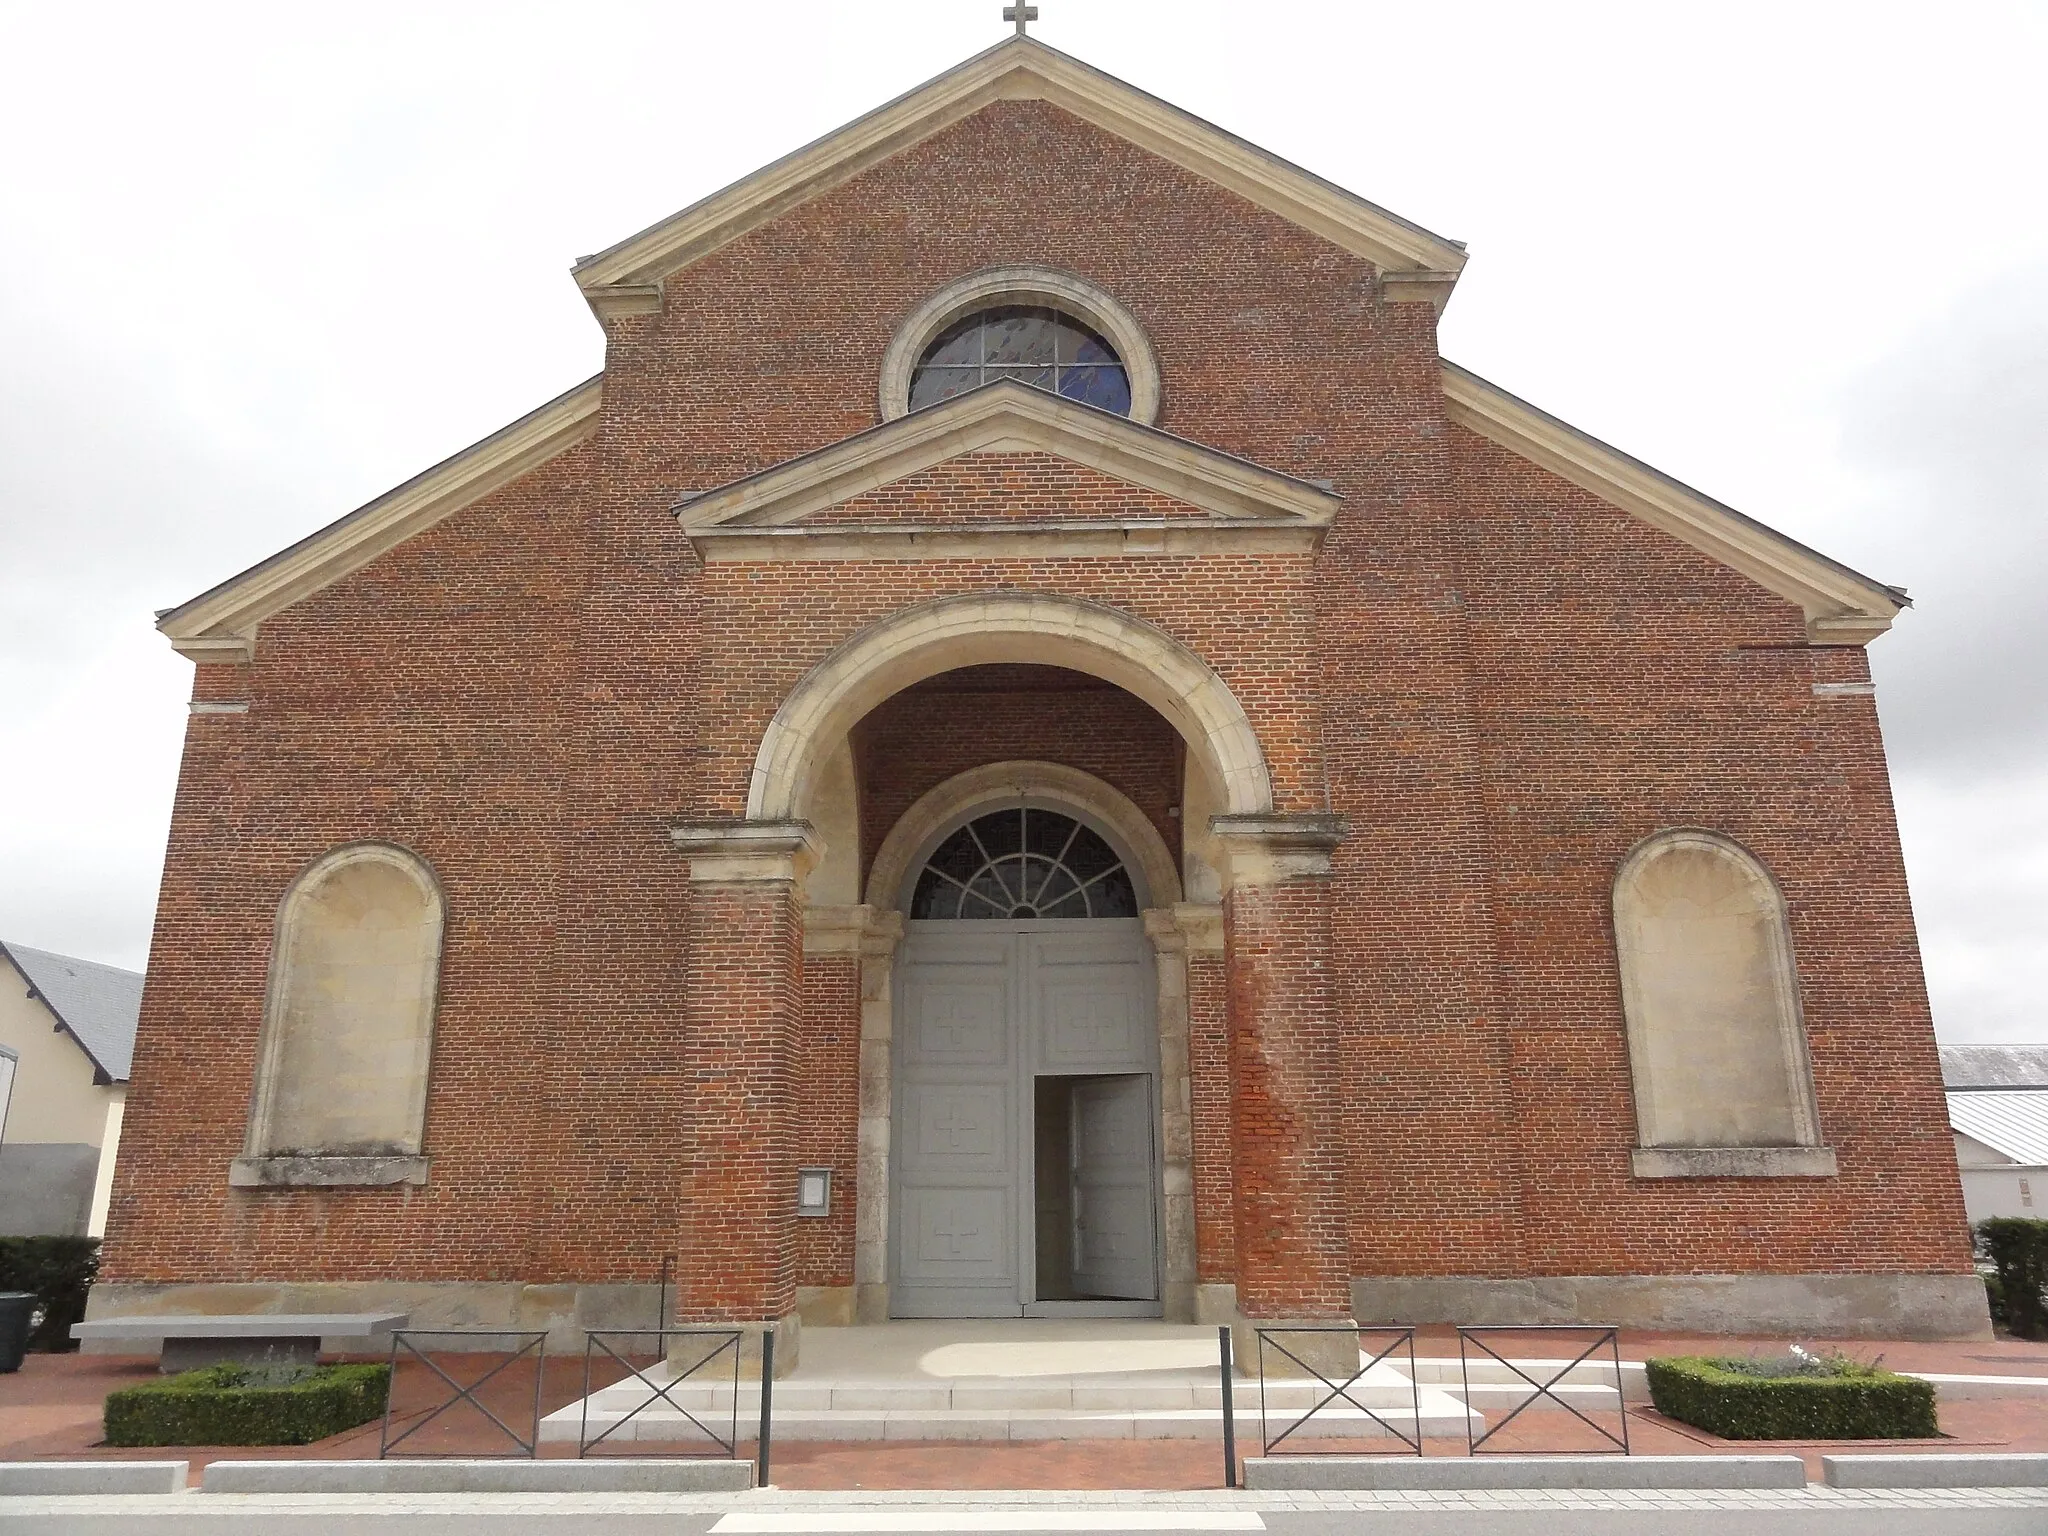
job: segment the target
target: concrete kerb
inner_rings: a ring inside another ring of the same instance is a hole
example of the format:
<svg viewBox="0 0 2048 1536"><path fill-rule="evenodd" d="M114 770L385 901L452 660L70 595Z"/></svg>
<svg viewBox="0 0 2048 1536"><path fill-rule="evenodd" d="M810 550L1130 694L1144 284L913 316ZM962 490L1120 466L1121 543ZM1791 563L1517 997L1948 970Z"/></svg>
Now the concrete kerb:
<svg viewBox="0 0 2048 1536"><path fill-rule="evenodd" d="M1822 1456L1823 1477L1827 1486L1844 1489L2048 1487L2048 1454L1990 1454L1924 1454Z"/></svg>
<svg viewBox="0 0 2048 1536"><path fill-rule="evenodd" d="M156 1495L184 1493L188 1485L189 1461L80 1461L0 1462L0 1496L84 1496L122 1494Z"/></svg>
<svg viewBox="0 0 2048 1536"><path fill-rule="evenodd" d="M1799 1456L1503 1456L1467 1457L1308 1456L1245 1458L1244 1486L1251 1490L1384 1491L1456 1491L1522 1489L1801 1489L1807 1484L1804 1463Z"/></svg>
<svg viewBox="0 0 2048 1536"><path fill-rule="evenodd" d="M738 1460L624 1458L568 1460L485 1459L216 1461L204 1469L202 1488L208 1494L501 1493L572 1493L625 1492L702 1493L745 1491L753 1487L754 1463Z"/></svg>

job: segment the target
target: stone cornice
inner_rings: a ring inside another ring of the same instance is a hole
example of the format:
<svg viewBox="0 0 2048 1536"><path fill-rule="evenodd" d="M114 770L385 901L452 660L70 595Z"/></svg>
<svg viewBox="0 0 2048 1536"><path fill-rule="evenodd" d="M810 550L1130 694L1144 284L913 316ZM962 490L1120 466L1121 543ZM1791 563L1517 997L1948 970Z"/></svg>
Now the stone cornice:
<svg viewBox="0 0 2048 1536"><path fill-rule="evenodd" d="M1215 517L1318 528L1330 523L1341 498L1318 485L1011 380L1001 380L697 496L676 508L677 519L693 538L707 529L779 527L962 455L982 451L1042 451L1185 503Z"/></svg>
<svg viewBox="0 0 2048 1536"><path fill-rule="evenodd" d="M1590 436L1446 360L1442 370L1448 418L1647 522L1802 608L1811 644L1860 646L1884 632L1909 601L1905 594L1838 563Z"/></svg>
<svg viewBox="0 0 2048 1536"><path fill-rule="evenodd" d="M256 630L260 621L336 581L569 448L594 431L602 396L601 376L588 381L241 574L158 616L158 626L178 651L200 661L248 661L253 659Z"/></svg>
<svg viewBox="0 0 2048 1536"><path fill-rule="evenodd" d="M1031 38L1010 38L896 99L618 244L576 263L572 273L585 292L657 281L997 100L1041 99L1250 201L1385 269L1439 271L1453 278L1467 258L1459 246L1155 97Z"/></svg>
<svg viewBox="0 0 2048 1536"><path fill-rule="evenodd" d="M977 523L843 522L820 526L699 528L688 531L700 558L706 561L845 560L857 561L1016 558L1114 558L1128 556L1192 557L1211 553L1312 555L1324 536L1325 528L1195 519L1109 520L1060 520Z"/></svg>
<svg viewBox="0 0 2048 1536"><path fill-rule="evenodd" d="M663 286L659 281L642 284L616 284L585 290L585 299L602 323L620 317L659 314L663 303Z"/></svg>

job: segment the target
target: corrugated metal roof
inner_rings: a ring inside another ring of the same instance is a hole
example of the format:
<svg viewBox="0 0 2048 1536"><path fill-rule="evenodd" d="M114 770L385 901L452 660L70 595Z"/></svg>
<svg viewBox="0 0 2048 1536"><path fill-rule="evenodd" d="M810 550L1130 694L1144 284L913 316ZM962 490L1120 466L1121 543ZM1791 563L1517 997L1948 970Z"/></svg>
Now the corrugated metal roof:
<svg viewBox="0 0 2048 1536"><path fill-rule="evenodd" d="M129 1078L144 980L144 974L0 941L0 955L5 955L105 1076L118 1083Z"/></svg>
<svg viewBox="0 0 2048 1536"><path fill-rule="evenodd" d="M1940 1053L1944 1084L1949 1089L2048 1088L2048 1045L2028 1044L2024 1045L1985 1045L1941 1046Z"/></svg>
<svg viewBox="0 0 2048 1536"><path fill-rule="evenodd" d="M2025 1167L2048 1167L2048 1090L1990 1090L1952 1092L1946 1095L1952 1129L1974 1139Z"/></svg>

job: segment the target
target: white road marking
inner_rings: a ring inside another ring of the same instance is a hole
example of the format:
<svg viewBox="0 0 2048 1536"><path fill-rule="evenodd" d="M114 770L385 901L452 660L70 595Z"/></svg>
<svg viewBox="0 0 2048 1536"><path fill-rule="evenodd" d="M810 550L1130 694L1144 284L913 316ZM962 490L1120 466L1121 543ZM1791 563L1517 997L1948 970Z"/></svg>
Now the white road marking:
<svg viewBox="0 0 2048 1536"><path fill-rule="evenodd" d="M711 1527L712 1536L775 1536L786 1533L943 1532L1048 1532L1263 1531L1267 1528L1258 1513L1244 1512L1102 1509L923 1510L902 1509L852 1512L728 1513Z"/></svg>

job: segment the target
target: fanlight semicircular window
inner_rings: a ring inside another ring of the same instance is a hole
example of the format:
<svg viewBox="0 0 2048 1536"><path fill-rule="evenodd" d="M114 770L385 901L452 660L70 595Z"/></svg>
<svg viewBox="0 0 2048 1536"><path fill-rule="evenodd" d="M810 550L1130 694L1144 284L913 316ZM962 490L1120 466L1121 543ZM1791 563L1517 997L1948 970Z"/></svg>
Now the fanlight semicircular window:
<svg viewBox="0 0 2048 1536"><path fill-rule="evenodd" d="M1115 414L1128 415L1133 407L1130 380L1122 358L1100 333L1066 314L1041 306L1007 305L979 311L953 323L926 346L912 374L908 405L912 412L1001 378L1010 378Z"/></svg>
<svg viewBox="0 0 2048 1536"><path fill-rule="evenodd" d="M955 830L930 856L915 888L909 915L915 919L982 919L1131 918L1139 913L1135 888L1122 860L1098 833L1072 817L1041 808L1019 807L985 814Z"/></svg>

